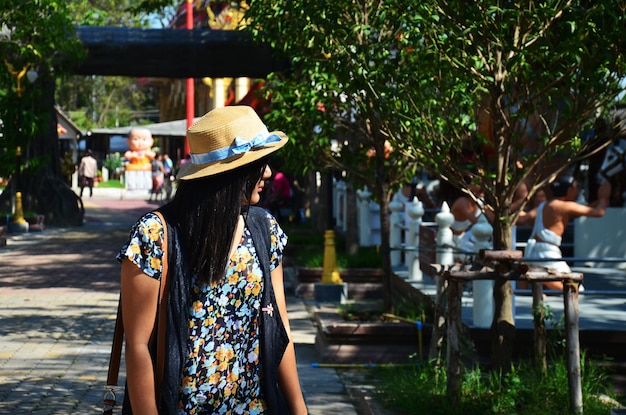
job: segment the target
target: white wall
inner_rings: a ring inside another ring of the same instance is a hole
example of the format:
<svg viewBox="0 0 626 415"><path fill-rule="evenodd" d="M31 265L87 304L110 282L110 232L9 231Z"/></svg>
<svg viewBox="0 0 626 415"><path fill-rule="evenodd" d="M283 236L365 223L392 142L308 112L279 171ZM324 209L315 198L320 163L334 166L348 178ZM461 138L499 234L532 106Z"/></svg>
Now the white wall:
<svg viewBox="0 0 626 415"><path fill-rule="evenodd" d="M574 242L575 240L574 253L574 257L601 257L624 258L625 262L615 263L589 262L582 264L577 263L576 265L581 265L605 268L615 268L626 269L626 208L607 208L605 215L600 218L592 218L584 217L576 219L574 223Z"/></svg>

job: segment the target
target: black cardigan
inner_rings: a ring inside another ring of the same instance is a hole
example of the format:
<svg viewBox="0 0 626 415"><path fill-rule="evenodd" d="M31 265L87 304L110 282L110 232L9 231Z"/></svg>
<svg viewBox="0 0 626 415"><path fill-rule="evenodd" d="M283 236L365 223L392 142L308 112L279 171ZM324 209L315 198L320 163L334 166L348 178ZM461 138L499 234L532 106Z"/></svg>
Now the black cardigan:
<svg viewBox="0 0 626 415"><path fill-rule="evenodd" d="M270 226L265 211L259 207L250 207L246 217L246 223L250 231L263 273L264 282L261 303L262 310L272 310L272 312L263 311L260 318L261 334L260 356L263 375L262 384L263 396L267 404L269 415L286 415L291 414L278 384L278 368L289 341L276 301L270 273ZM186 255L177 228L174 223L170 205L166 205L159 209L164 216L167 224L169 246L168 277L169 290L168 301L167 343L168 351L164 371L164 378L161 388L161 400L158 412L162 415L173 415L178 413L179 389L182 376L182 367L187 349L189 297L191 286L185 259Z"/></svg>

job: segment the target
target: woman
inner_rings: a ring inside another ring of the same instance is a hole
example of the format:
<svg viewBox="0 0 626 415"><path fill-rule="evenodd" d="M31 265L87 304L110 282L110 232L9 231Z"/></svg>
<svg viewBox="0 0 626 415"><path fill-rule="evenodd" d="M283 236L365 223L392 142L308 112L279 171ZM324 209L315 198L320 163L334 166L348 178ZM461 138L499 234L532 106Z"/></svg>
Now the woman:
<svg viewBox="0 0 626 415"><path fill-rule="evenodd" d="M165 169L164 164L162 160L162 156L157 153L154 158L151 162L151 169L152 185L150 199L151 202L153 199L156 201L161 193L164 182L165 176Z"/></svg>
<svg viewBox="0 0 626 415"><path fill-rule="evenodd" d="M122 263L122 295L123 323L126 336L127 395L135 414L307 414L296 370L295 352L287 317L281 260L287 238L273 217L254 205L259 202L265 179L271 175L266 158L288 142L283 132L269 132L252 108L243 106L214 109L187 130L192 160L182 167L177 177L180 181L174 199L161 209L167 224L168 240L168 308L167 353L160 402L156 399L150 340L155 322L161 272L163 225L154 213L146 213L132 228L129 241L117 256ZM128 412L129 403L125 399L124 408Z"/></svg>

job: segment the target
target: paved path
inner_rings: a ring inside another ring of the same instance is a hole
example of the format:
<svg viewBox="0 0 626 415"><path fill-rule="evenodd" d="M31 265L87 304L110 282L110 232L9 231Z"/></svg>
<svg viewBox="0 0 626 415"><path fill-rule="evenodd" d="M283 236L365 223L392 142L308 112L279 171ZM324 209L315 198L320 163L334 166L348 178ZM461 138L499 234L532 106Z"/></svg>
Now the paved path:
<svg viewBox="0 0 626 415"><path fill-rule="evenodd" d="M119 293L119 267L114 258L117 250L126 239L131 225L138 216L156 206L144 200L148 195L124 195L123 200L113 191L95 189L94 198L85 200L86 214L84 227L47 230L43 232L11 237L6 248L0 249L0 365L0 414L26 413L48 415L100 413ZM356 410L335 370L331 368L312 368L311 363L317 362L314 347L315 328L304 302L288 295L288 306L294 338L302 387L311 415L356 415ZM123 367L119 384L124 382Z"/></svg>

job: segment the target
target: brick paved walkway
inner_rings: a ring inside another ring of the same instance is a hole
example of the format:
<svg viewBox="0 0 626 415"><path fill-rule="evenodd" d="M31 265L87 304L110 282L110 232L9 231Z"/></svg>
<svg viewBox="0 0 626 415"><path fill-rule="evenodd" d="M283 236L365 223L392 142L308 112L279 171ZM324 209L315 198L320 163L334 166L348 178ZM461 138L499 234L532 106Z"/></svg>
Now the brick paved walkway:
<svg viewBox="0 0 626 415"><path fill-rule="evenodd" d="M93 199L85 199L85 226L66 229L49 229L43 232L11 237L7 247L0 249L0 414L31 414L54 415L100 413L119 294L119 267L114 258L121 244L126 240L131 224L144 212L157 207L138 197L132 199L98 195L96 190ZM297 355L302 387L311 415L356 415L355 408L335 369L314 369L311 365L316 359L314 344L315 330L310 315L301 300L288 295L288 306ZM120 374L120 385L124 382L123 367Z"/></svg>

